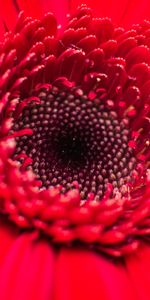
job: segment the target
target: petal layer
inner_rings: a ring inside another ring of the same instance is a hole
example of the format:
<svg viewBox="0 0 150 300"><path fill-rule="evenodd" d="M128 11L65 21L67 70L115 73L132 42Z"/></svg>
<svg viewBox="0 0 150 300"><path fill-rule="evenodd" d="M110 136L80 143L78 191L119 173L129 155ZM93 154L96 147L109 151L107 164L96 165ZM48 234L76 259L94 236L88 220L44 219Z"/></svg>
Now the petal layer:
<svg viewBox="0 0 150 300"><path fill-rule="evenodd" d="M108 0L104 1L100 0L101 1L95 0L86 0L85 2L89 7L93 8L95 14L99 17L110 17L114 23L115 24L122 26L128 27L133 24L138 23L142 21L146 18L150 18L150 4L149 0L145 0L141 2L141 0L124 0L120 1L116 0ZM70 0L70 5L71 11L74 11L77 6L81 4L81 0L72 0L71 2Z"/></svg>
<svg viewBox="0 0 150 300"><path fill-rule="evenodd" d="M150 278L149 274L150 266L150 247L147 245L143 245L134 255L130 255L126 260L126 264L129 277L130 280L133 287L137 294L137 296L136 296L138 300L149 300L150 298Z"/></svg>
<svg viewBox="0 0 150 300"><path fill-rule="evenodd" d="M90 300L92 299L97 300L101 299L106 300L124 300L126 299L131 300L135 300L127 275L121 263L117 263L115 264L107 259L91 252L79 250L62 250L57 258L55 284L55 300L77 300L83 299Z"/></svg>
<svg viewBox="0 0 150 300"><path fill-rule="evenodd" d="M29 234L21 234L15 241L4 260L2 265L0 269L0 280L1 300L17 300L21 299L24 300L28 299L45 300L51 299L53 280L52 281L54 271L53 270L54 264L53 266L54 260L53 253L51 249L47 243L42 241L37 242L33 240L33 236Z"/></svg>
<svg viewBox="0 0 150 300"><path fill-rule="evenodd" d="M66 20L67 20L66 16L68 12L69 8L69 1L62 0L60 5L59 6L57 1L37 0L39 1L33 0L8 0L4 1L0 1L0 30L1 40L2 38L3 32L6 30L10 30L15 26L18 14L20 11L24 10L25 14L30 17L41 18L45 13L50 12L54 13L57 19L58 23L62 25L62 27L66 24Z"/></svg>

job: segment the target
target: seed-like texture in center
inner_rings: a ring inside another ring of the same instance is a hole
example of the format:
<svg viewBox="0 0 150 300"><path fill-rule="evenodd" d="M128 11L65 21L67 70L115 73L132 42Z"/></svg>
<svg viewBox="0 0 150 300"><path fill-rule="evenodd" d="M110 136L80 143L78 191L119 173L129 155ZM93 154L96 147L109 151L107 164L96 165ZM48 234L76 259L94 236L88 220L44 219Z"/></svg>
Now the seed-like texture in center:
<svg viewBox="0 0 150 300"><path fill-rule="evenodd" d="M89 193L93 193L98 200L102 197L107 187L108 182L112 184L114 193L118 190L124 192L126 183L130 180L130 174L135 165L136 161L132 154L133 150L127 145L130 138L130 133L127 127L125 120L119 121L116 112L109 108L97 98L91 101L85 93L79 88L73 88L70 90L60 90L55 86L50 93L42 92L40 96L41 103L32 105L25 108L20 118L14 126L15 131L24 128L31 128L34 133L30 136L17 137L17 144L15 156L21 153L26 153L32 160L32 167L37 176L42 182L43 186L47 187L61 185L63 193L71 188L75 182L78 182L81 195L83 199L87 197Z"/></svg>

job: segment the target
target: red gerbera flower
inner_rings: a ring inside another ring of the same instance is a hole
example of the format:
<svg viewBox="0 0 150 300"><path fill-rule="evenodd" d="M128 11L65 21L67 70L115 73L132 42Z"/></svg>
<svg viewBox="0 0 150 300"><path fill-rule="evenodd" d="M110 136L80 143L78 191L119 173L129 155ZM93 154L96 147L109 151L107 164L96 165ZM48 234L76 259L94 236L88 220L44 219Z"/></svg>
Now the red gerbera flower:
<svg viewBox="0 0 150 300"><path fill-rule="evenodd" d="M121 24L130 27L130 17L126 23L126 9L131 13L133 3L128 3L118 19L113 15L114 23L106 16L105 3L102 7L103 18L98 18L86 4L82 5L74 12L73 5L69 9L73 11L72 16L64 17L70 6L65 5L65 13L57 15L64 28L60 29L53 14L49 12L43 17L36 19L37 15L42 15L44 10L51 9L48 5L42 6L38 5L34 13L27 1L8 2L7 11L9 7L13 17L9 19L5 13L6 5L1 4L3 24L6 32L0 48L0 154L0 212L1 216L0 279L1 299L108 299L149 299L149 241L150 231L149 192L150 172L149 168L150 144L149 136L150 118L150 73L149 69L150 59L149 39L150 21L144 21L127 29L120 28ZM20 7L35 17L26 16L22 11L14 27L14 18ZM97 6L97 1L92 5Z"/></svg>

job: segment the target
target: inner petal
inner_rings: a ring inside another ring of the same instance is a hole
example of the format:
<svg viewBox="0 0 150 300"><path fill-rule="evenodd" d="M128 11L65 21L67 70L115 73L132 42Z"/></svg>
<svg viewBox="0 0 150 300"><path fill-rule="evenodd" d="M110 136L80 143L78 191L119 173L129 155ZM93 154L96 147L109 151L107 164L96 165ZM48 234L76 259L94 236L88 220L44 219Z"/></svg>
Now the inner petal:
<svg viewBox="0 0 150 300"><path fill-rule="evenodd" d="M94 100L90 100L83 90L78 88L72 88L68 90L61 90L54 86L50 92L41 92L39 96L42 103L29 105L25 108L22 114L14 125L13 131L17 131L23 128L31 128L34 133L30 136L25 135L16 138L17 143L16 150L14 157L19 157L18 154L25 153L32 159L32 165L30 167L42 182L43 187L62 186L62 192L65 192L74 186L75 183L78 183L82 199L86 199L89 193L94 193L96 199L100 199L104 194L108 184L111 183L113 187L113 194L118 191L122 194L126 192L126 187L131 179L131 171L135 168L136 160L134 157L133 149L128 146L130 138L130 130L126 119L119 120L116 112L108 107L96 97Z"/></svg>

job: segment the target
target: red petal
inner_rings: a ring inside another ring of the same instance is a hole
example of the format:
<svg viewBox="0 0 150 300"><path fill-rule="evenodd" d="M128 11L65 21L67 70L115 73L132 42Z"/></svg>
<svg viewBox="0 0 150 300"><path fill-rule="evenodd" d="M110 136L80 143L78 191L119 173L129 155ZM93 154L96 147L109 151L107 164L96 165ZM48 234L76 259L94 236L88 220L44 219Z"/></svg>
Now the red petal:
<svg viewBox="0 0 150 300"><path fill-rule="evenodd" d="M7 0L5 1L0 1L0 16L2 20L4 28L10 30L16 23L18 12L18 10L15 4L15 1Z"/></svg>
<svg viewBox="0 0 150 300"><path fill-rule="evenodd" d="M150 278L149 274L150 266L150 247L148 246L143 246L135 253L134 254L127 257L126 261L129 277L133 286L137 293L138 297L137 299L142 300L149 300L150 298Z"/></svg>
<svg viewBox="0 0 150 300"><path fill-rule="evenodd" d="M53 255L51 249L46 242L36 242L32 240L32 235L23 235L17 238L10 250L0 270L0 280L1 300L8 300L13 299L17 300L21 299L24 300L28 299L45 300L51 299L52 286L53 264Z"/></svg>
<svg viewBox="0 0 150 300"><path fill-rule="evenodd" d="M128 26L128 27L133 24L138 23L144 20L145 19L149 19L150 17L150 2L149 0L145 0L141 2L141 0L134 0L130 1L126 1L128 2L125 10L120 21L120 24L123 26ZM117 2L119 2L118 0Z"/></svg>
<svg viewBox="0 0 150 300"><path fill-rule="evenodd" d="M150 62L150 51L148 47L143 45L135 47L134 48L130 50L126 57L127 67L129 68L135 64L138 63L144 63L144 62L149 64Z"/></svg>
<svg viewBox="0 0 150 300"><path fill-rule="evenodd" d="M16 238L18 234L18 231L15 226L14 228L12 225L5 224L6 223L1 220L0 223L0 239L1 243L0 250L0 265L1 265L5 257L9 251L12 245L16 239Z"/></svg>
<svg viewBox="0 0 150 300"><path fill-rule="evenodd" d="M103 299L104 300L135 300L128 279L126 271L120 263L115 264L108 260L91 252L79 250L62 250L58 258L56 266L55 291L54 299L59 300L79 300L83 299L90 300L92 299L97 300Z"/></svg>
<svg viewBox="0 0 150 300"><path fill-rule="evenodd" d="M112 18L113 23L122 26L128 27L134 23L138 23L142 21L146 18L148 19L150 16L150 4L149 0L143 0L145 1L137 0L131 0L133 1L125 0L120 1L118 0L104 0L106 1L98 0L86 0L86 4L93 9L96 16L101 17L108 17ZM75 10L77 6L81 4L81 0L74 0L70 1L70 6L71 12Z"/></svg>
<svg viewBox="0 0 150 300"><path fill-rule="evenodd" d="M63 26L66 24L66 20L67 20L66 16L69 10L69 1L62 0L61 3L61 8L56 1L38 0L39 1L33 0L6 0L4 1L0 1L0 16L2 20L8 29L10 29L14 27L15 26L18 14L19 11L24 10L27 16L31 16L37 18L41 18L45 13L50 12L54 13L57 19L59 24ZM1 22L0 25L0 33L2 32L3 34L3 27L1 27Z"/></svg>
<svg viewBox="0 0 150 300"><path fill-rule="evenodd" d="M80 48L87 53L93 50L97 47L98 42L95 36L94 35L91 35L87 36L80 40L76 45L76 46Z"/></svg>

